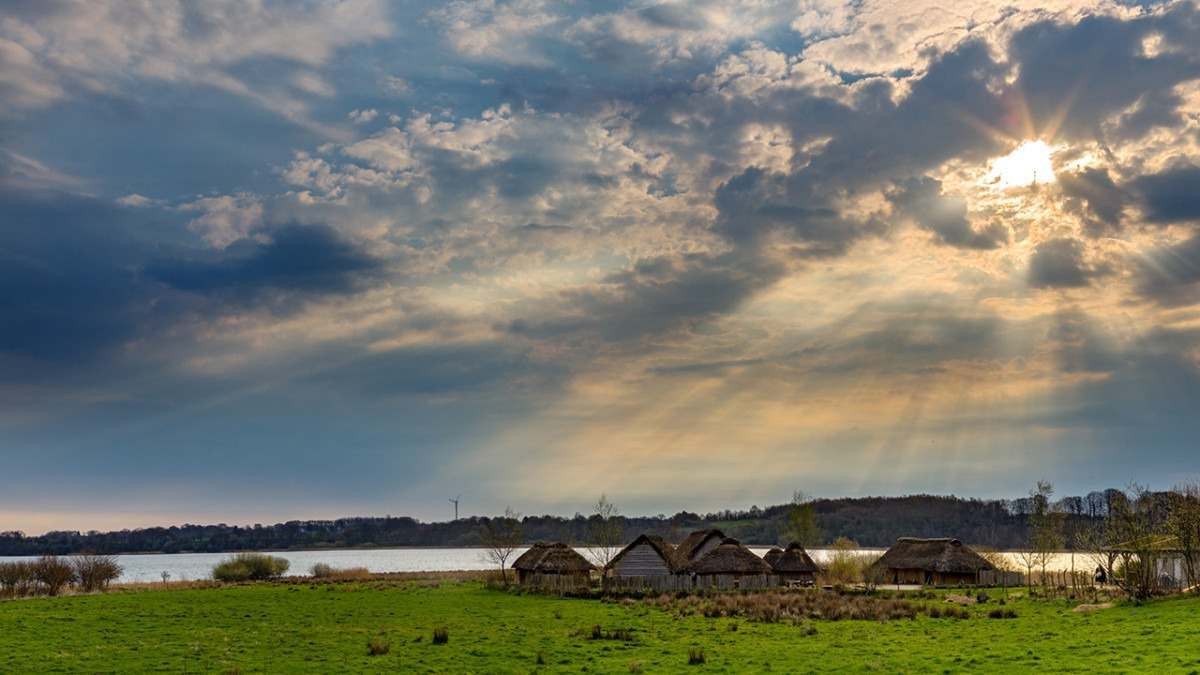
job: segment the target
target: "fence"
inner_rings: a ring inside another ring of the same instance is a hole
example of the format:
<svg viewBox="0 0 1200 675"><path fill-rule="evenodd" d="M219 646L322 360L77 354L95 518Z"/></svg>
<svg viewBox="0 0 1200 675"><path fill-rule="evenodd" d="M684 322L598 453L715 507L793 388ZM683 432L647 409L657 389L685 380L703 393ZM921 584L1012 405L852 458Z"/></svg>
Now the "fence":
<svg viewBox="0 0 1200 675"><path fill-rule="evenodd" d="M1019 572L997 570L993 571L986 570L979 572L978 585L985 586L1020 586L1025 584L1025 576Z"/></svg>

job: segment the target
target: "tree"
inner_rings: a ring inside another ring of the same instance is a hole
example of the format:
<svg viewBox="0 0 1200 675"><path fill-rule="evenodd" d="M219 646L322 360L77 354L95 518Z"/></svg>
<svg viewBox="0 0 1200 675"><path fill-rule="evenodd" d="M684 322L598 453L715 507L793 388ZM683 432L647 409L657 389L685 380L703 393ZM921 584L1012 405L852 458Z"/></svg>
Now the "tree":
<svg viewBox="0 0 1200 675"><path fill-rule="evenodd" d="M815 508L811 500L800 490L794 492L793 497L788 513L788 524L787 533L793 541L799 542L803 547L813 547L819 545L824 536L817 522Z"/></svg>
<svg viewBox="0 0 1200 675"><path fill-rule="evenodd" d="M521 519L521 515L510 507L506 508L503 516L486 519L481 527L480 538L481 542L485 548L485 557L491 562L497 565L501 571L503 584L508 585L507 574L508 561L523 542L523 531Z"/></svg>
<svg viewBox="0 0 1200 675"><path fill-rule="evenodd" d="M1157 497L1145 486L1131 484L1126 492L1119 492L1110 495L1108 527L1112 550L1117 552L1121 560L1121 568L1112 580L1132 598L1140 600L1151 597L1158 591L1157 563L1161 552L1158 539L1165 529L1165 518Z"/></svg>
<svg viewBox="0 0 1200 675"><path fill-rule="evenodd" d="M1200 554L1200 484L1191 483L1176 487L1170 496L1170 509L1167 521L1167 530L1175 538L1179 551L1182 555L1185 577L1184 587L1194 587L1200 580L1198 567Z"/></svg>
<svg viewBox="0 0 1200 675"><path fill-rule="evenodd" d="M1030 494L1030 510L1029 514L1030 546L1033 556L1029 562L1041 568L1043 584L1045 582L1047 565L1056 551L1063 547L1063 514L1055 506L1051 500L1054 493L1053 485L1049 481L1039 480Z"/></svg>
<svg viewBox="0 0 1200 675"><path fill-rule="evenodd" d="M623 523L616 506L607 499L606 495L601 494L598 501L593 507L593 513L589 520L589 553L600 567L606 568L624 542L624 532Z"/></svg>

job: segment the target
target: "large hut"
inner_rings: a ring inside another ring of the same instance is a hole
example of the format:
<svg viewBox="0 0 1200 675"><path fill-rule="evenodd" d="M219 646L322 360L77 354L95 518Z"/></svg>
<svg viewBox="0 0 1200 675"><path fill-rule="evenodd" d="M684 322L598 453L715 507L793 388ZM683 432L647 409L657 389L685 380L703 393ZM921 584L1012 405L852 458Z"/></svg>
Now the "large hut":
<svg viewBox="0 0 1200 675"><path fill-rule="evenodd" d="M595 568L588 560L566 544L557 543L536 543L513 562L512 567L516 572L519 584L524 586L539 587L560 591L586 589L590 583L590 574Z"/></svg>
<svg viewBox="0 0 1200 675"><path fill-rule="evenodd" d="M819 568L799 542L792 542L785 550L771 549L779 552L773 556L769 553L764 559L771 567L774 572L782 581L808 585L814 585Z"/></svg>
<svg viewBox="0 0 1200 675"><path fill-rule="evenodd" d="M726 538L719 529L711 528L691 532L680 544L675 547L675 568L680 569L685 568L716 548Z"/></svg>
<svg viewBox="0 0 1200 675"><path fill-rule="evenodd" d="M957 539L947 538L922 539L917 538L900 538L873 566L883 583L946 586L973 585L979 582L979 572L995 570L993 565Z"/></svg>
<svg viewBox="0 0 1200 675"><path fill-rule="evenodd" d="M771 566L735 539L725 538L707 553L687 566L685 571L691 574L696 588L761 588L776 585L778 580L773 574Z"/></svg>
<svg viewBox="0 0 1200 675"><path fill-rule="evenodd" d="M676 571L674 547L657 535L642 534L615 555L609 563L606 571L607 575L615 578L628 577L653 577L673 575Z"/></svg>

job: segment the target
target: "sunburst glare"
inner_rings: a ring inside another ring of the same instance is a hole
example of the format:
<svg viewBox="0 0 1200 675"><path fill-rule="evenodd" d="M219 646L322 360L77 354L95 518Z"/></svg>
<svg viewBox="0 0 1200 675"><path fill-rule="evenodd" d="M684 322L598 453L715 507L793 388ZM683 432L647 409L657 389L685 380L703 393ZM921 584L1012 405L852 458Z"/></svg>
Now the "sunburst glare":
<svg viewBox="0 0 1200 675"><path fill-rule="evenodd" d="M992 161L989 182L1002 189L1028 186L1041 183L1051 183L1055 181L1052 157L1055 149L1043 140L1035 140L1023 142L1009 154Z"/></svg>

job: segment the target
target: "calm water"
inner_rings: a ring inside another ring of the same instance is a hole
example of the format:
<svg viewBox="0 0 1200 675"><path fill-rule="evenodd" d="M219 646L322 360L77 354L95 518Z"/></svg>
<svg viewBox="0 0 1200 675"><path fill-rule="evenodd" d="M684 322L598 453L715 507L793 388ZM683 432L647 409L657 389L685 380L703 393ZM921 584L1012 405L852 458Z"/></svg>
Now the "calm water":
<svg viewBox="0 0 1200 675"><path fill-rule="evenodd" d="M374 572L416 572L470 570L485 570L493 567L485 558L483 549L475 548L398 548L394 549L359 549L275 552L271 554L287 559L290 563L289 575L306 575L314 564L321 562L340 568L365 567ZM210 578L212 566L230 555L217 553L193 553L189 554L165 554L121 555L117 557L124 570L120 582L161 581L163 572L169 573L171 580L197 580ZM1061 554L1054 557L1048 568L1054 570L1071 570L1071 554ZM829 560L831 552L825 549L813 549L809 552L819 564ZM1089 569L1089 560L1086 555L1078 554L1074 557L1077 570ZM883 553L883 549L859 549L859 554L877 556ZM1015 553L1005 553L1016 569L1022 569ZM751 547L760 556L767 552L767 547ZM586 549L578 549L586 557L590 557ZM0 557L0 561L22 559Z"/></svg>

